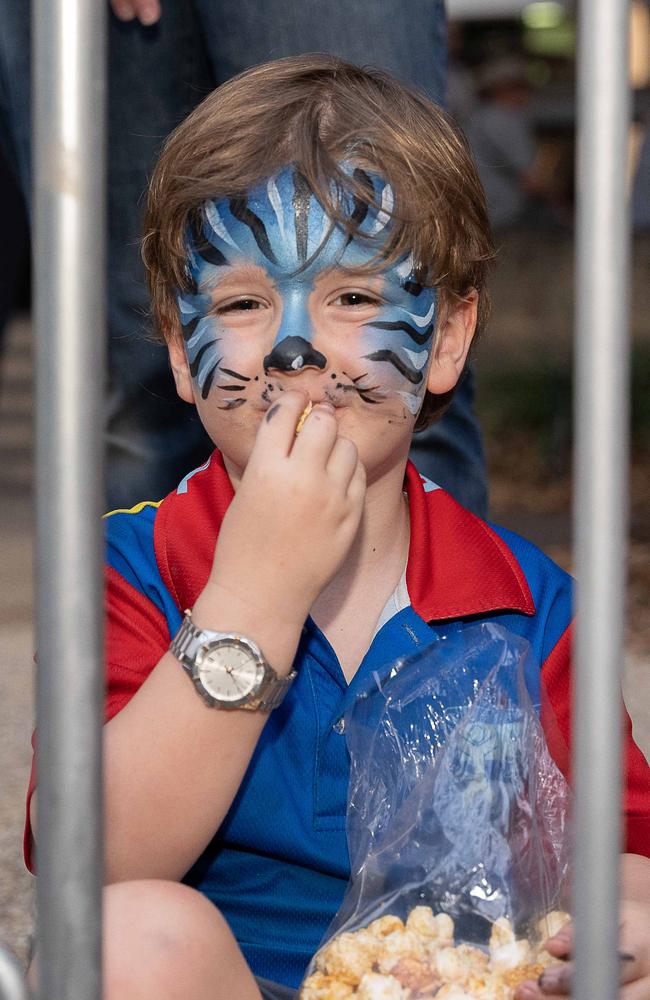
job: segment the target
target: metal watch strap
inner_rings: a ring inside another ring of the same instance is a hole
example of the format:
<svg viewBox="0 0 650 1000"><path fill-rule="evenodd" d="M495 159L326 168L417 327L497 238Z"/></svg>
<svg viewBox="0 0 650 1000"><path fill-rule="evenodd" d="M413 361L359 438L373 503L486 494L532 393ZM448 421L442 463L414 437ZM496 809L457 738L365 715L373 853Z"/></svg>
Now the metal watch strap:
<svg viewBox="0 0 650 1000"><path fill-rule="evenodd" d="M188 674L193 677L194 658L199 646L208 638L203 630L193 624L190 610L186 610L180 627L170 645L170 650L179 661ZM211 638L217 638L222 633L212 633Z"/></svg>
<svg viewBox="0 0 650 1000"><path fill-rule="evenodd" d="M170 650L179 661L186 672L195 683L194 662L198 648L206 642L223 638L232 638L233 634L199 629L191 620L191 611L187 609L180 627L170 645ZM271 711L281 704L288 689L297 675L295 670L285 677L279 676L268 663L263 656L265 667L265 678L258 694L250 702L238 707L251 710Z"/></svg>

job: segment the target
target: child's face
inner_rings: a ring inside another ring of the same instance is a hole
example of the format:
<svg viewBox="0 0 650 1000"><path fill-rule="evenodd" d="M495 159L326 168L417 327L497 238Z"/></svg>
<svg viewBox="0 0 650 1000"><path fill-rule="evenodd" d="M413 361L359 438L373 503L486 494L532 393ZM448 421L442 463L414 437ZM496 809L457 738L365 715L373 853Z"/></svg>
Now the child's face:
<svg viewBox="0 0 650 1000"><path fill-rule="evenodd" d="M262 416L285 388L305 388L313 402L328 400L335 406L341 433L355 441L368 471L396 453L405 454L425 394L436 319L436 292L417 285L410 258L377 273L355 271L380 251L388 236L389 216L350 200L350 211L368 239L349 239L339 226L326 238L332 223L298 173L290 165L241 199L205 203L203 237L211 244L206 250L197 235L188 248L188 267L198 291L178 294L184 355L178 343L169 349L180 395L195 401L205 428L224 454L243 470ZM359 174L385 209L392 206L392 188L375 175Z"/></svg>

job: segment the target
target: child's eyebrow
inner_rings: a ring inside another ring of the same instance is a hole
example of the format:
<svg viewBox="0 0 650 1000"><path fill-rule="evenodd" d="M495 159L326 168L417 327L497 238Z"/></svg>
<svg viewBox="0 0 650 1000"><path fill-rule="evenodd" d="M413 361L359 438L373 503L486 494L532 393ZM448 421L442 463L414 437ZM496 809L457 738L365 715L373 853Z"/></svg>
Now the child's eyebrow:
<svg viewBox="0 0 650 1000"><path fill-rule="evenodd" d="M238 262L223 269L222 274L217 274L211 285L211 290L222 289L237 285L241 282L250 280L258 282L263 281L271 286L275 287L276 283L272 276L262 266L249 262Z"/></svg>

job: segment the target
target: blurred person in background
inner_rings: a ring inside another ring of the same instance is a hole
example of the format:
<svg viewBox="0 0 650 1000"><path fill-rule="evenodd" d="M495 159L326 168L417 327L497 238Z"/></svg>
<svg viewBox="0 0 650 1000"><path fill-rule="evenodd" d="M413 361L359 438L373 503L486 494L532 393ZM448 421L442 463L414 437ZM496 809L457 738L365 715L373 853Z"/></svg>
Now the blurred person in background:
<svg viewBox="0 0 650 1000"><path fill-rule="evenodd" d="M538 225L549 220L551 192L541 167L536 137L529 110L532 91L523 60L513 56L504 57L483 64L476 75L477 100L464 125L486 194L491 223L495 230L526 224Z"/></svg>
<svg viewBox="0 0 650 1000"><path fill-rule="evenodd" d="M107 407L108 508L129 506L135 497L163 497L192 466L200 465L212 447L191 410L176 400L165 349L148 338L148 300L139 252L142 218L142 193L164 138L211 89L248 67L269 59L313 51L328 52L358 64L371 63L418 87L439 102L444 102L447 64L445 0L410 0L406 7L397 0L367 0L353 4L335 0L325 7L317 0L115 0L110 0L109 36L108 263L109 381ZM470 371L443 420L416 437L411 454L420 471L446 488L468 508L485 517L487 504L486 476L480 431L473 410L473 383ZM29 202L30 186L29 4L22 0L0 0L0 135Z"/></svg>

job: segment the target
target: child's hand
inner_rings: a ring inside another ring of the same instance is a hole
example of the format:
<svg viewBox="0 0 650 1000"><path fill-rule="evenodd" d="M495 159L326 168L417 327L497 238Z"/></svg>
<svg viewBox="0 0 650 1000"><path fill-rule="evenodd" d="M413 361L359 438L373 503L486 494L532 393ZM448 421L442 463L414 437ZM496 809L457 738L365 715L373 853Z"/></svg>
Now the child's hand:
<svg viewBox="0 0 650 1000"><path fill-rule="evenodd" d="M308 399L302 391L284 391L280 400L268 410L260 426L254 447L233 501L224 518L217 543L210 582L257 607L266 616L277 616L280 620L303 623L315 599L343 562L358 531L365 493L365 471L353 442L338 435L338 424L331 405L315 405L297 437L295 428Z"/></svg>
<svg viewBox="0 0 650 1000"><path fill-rule="evenodd" d="M650 904L623 900L621 904L621 915L619 939L621 1000L650 1000ZM515 992L515 1000L550 1000L570 994L573 969L571 958L573 945L573 925L569 923L545 943L546 950L559 959L566 959L561 964L550 966L540 977L539 982L524 982Z"/></svg>

